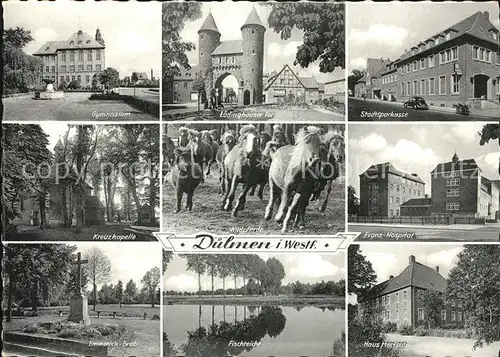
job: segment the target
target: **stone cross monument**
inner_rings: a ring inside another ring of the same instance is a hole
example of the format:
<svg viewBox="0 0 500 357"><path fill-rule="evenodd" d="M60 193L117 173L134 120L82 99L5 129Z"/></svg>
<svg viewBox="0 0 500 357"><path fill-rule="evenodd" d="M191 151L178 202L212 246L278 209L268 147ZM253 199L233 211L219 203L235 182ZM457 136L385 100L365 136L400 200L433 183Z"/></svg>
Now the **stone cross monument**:
<svg viewBox="0 0 500 357"><path fill-rule="evenodd" d="M71 264L77 265L77 285L75 289L74 293L70 300L70 311L69 315L68 320L73 322L82 323L86 325L90 325L90 319L88 313L88 305L87 298L84 294L81 288L82 284L82 279L81 265L88 263L88 260L81 260L81 253L77 253L77 260Z"/></svg>

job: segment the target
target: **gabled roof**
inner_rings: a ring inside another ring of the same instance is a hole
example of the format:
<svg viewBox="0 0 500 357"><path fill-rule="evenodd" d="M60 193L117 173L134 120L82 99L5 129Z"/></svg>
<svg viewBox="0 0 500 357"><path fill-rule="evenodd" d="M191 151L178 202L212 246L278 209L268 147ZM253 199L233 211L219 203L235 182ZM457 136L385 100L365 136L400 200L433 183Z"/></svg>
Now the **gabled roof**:
<svg viewBox="0 0 500 357"><path fill-rule="evenodd" d="M227 41L222 41L212 53L212 55L236 54L243 53L243 45L242 40L231 40Z"/></svg>
<svg viewBox="0 0 500 357"><path fill-rule="evenodd" d="M431 198L413 198L409 200L400 205L400 207L427 207L431 206L432 201Z"/></svg>
<svg viewBox="0 0 500 357"><path fill-rule="evenodd" d="M273 79L269 81L264 90L267 90L276 80L287 67L291 72L295 77L296 77L299 82L300 83L304 86L300 79L295 73L289 66L288 64L285 64L283 68L281 69L279 73L275 75Z"/></svg>
<svg viewBox="0 0 500 357"><path fill-rule="evenodd" d="M262 22L255 8L256 7L254 7L247 18L245 22L241 28L242 29L247 26L255 26L255 25L263 27L265 31L265 27Z"/></svg>
<svg viewBox="0 0 500 357"><path fill-rule="evenodd" d="M91 36L89 34L80 30L73 34L65 41L49 41L44 44L40 49L36 51L33 55L39 55L56 54L56 50L69 49L102 49L106 47L98 42Z"/></svg>
<svg viewBox="0 0 500 357"><path fill-rule="evenodd" d="M455 34L450 40L467 34L487 41L498 45L498 40L494 40L489 31L492 31L497 33L500 31L489 21L487 13L476 12L476 13L455 24L448 28L425 40L421 41L425 43L434 38L443 37L443 33L454 32ZM397 61L412 57L413 53L409 51L400 56ZM415 46L411 48L418 48L418 47Z"/></svg>
<svg viewBox="0 0 500 357"><path fill-rule="evenodd" d="M375 175L374 174L378 175L390 173L410 180L425 184L425 183L418 175L414 174L409 174L399 170L394 167L390 162L373 165L359 176L371 175Z"/></svg>
<svg viewBox="0 0 500 357"><path fill-rule="evenodd" d="M417 288L445 293L447 284L446 280L438 271L415 261L411 263L398 275L377 285L370 290L362 301L369 300L404 288L410 286L416 287Z"/></svg>
<svg viewBox="0 0 500 357"><path fill-rule="evenodd" d="M198 33L205 30L209 30L214 31L220 34L220 33L214 19L212 14L211 11L210 11L207 17L203 23L201 27L198 31Z"/></svg>
<svg viewBox="0 0 500 357"><path fill-rule="evenodd" d="M194 65L188 70L187 71L184 67L180 66L180 74L174 77L175 80L194 80L196 77L196 75L194 74L198 73L199 69L199 65Z"/></svg>

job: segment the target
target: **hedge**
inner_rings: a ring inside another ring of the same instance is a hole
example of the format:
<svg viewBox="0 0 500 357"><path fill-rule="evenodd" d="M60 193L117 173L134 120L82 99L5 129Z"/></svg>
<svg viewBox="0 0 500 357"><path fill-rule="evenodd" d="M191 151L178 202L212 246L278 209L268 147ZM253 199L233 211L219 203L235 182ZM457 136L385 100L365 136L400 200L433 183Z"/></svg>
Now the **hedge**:
<svg viewBox="0 0 500 357"><path fill-rule="evenodd" d="M121 100L135 108L141 111L152 115L158 117L159 115L159 103L151 101L138 97L127 95L123 95L116 93L112 93L108 94L93 94L88 98L91 100Z"/></svg>

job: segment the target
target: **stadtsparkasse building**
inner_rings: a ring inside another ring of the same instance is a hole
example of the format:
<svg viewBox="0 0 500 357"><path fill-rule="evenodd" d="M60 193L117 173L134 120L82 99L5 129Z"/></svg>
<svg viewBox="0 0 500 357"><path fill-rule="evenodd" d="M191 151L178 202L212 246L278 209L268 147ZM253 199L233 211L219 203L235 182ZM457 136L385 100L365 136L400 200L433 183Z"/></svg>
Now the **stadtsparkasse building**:
<svg viewBox="0 0 500 357"><path fill-rule="evenodd" d="M490 14L486 11L476 13L432 36L410 47L397 59L393 61L386 59L368 59L372 62L380 61L380 66L371 65L378 70L368 74L357 83L355 92L358 97L365 93L367 98L391 101L402 101L411 96L422 96L428 104L436 106L453 107L460 103L465 103L479 109L488 108L500 108L500 64L499 31L490 20Z"/></svg>

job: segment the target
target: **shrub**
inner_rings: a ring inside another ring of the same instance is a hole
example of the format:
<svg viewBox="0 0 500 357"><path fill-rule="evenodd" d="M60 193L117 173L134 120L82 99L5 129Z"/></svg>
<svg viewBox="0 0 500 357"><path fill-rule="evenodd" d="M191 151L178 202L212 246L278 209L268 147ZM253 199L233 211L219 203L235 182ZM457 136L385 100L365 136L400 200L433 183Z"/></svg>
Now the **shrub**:
<svg viewBox="0 0 500 357"><path fill-rule="evenodd" d="M383 330L381 330L385 333L395 332L397 329L397 324L393 322L388 322L383 325Z"/></svg>
<svg viewBox="0 0 500 357"><path fill-rule="evenodd" d="M65 338L71 337L74 338L78 337L79 334L77 329L70 328L66 328L62 330L57 334L58 337Z"/></svg>
<svg viewBox="0 0 500 357"><path fill-rule="evenodd" d="M398 331L401 335L412 335L413 333L413 328L409 325L402 325Z"/></svg>
<svg viewBox="0 0 500 357"><path fill-rule="evenodd" d="M35 325L31 325L24 327L22 331L26 333L36 333L38 332L38 328L35 323Z"/></svg>
<svg viewBox="0 0 500 357"><path fill-rule="evenodd" d="M429 333L429 331L423 327L421 325L414 330L414 334L417 336L427 336Z"/></svg>

